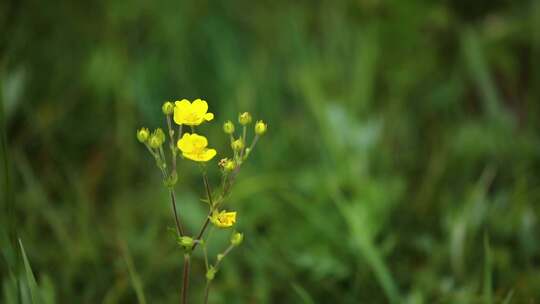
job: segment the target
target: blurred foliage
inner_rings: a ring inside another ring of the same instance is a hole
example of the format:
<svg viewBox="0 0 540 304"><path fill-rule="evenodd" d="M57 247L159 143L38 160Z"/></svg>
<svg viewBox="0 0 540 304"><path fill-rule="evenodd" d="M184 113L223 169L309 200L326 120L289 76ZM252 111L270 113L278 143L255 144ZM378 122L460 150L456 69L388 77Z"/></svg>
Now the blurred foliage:
<svg viewBox="0 0 540 304"><path fill-rule="evenodd" d="M203 129L215 147L227 147L219 124L245 110L269 122L269 132L240 177L230 205L239 211L239 228L246 233L246 241L217 276L211 303L496 303L531 303L540 298L540 242L539 235L540 159L540 1L483 0L430 2L417 0L295 1L67 1L5 0L0 3L0 93L2 113L2 211L0 231L2 303L145 303L178 303L181 275L181 253L166 228L173 226L166 194L151 159L135 139L135 128L163 126L159 105L166 99L206 98L218 122ZM178 202L192 232L206 213L198 199L204 191L196 168L183 161ZM190 297L197 303L202 297L203 281L194 278ZM203 261L199 255L191 271L203 273ZM216 168L211 176L216 184L219 176Z"/></svg>

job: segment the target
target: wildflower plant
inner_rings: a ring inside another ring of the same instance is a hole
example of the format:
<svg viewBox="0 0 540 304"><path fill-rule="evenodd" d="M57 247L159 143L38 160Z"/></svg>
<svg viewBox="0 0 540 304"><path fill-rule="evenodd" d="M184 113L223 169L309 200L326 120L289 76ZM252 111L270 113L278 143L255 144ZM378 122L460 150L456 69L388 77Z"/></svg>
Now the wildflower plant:
<svg viewBox="0 0 540 304"><path fill-rule="evenodd" d="M162 111L166 118L167 134L160 128L151 131L144 127L137 130L136 137L147 149L154 159L170 198L178 245L184 256L182 289L181 290L181 303L187 304L191 261L192 254L200 245L204 255L206 284L203 302L207 303L210 286L221 266L225 257L235 248L243 242L244 235L236 230L237 212L223 208L230 194L236 178L245 162L259 139L267 131L267 125L262 121L257 121L253 127L254 135L248 143L248 128L252 121L251 115L247 112L239 114L238 121L241 126L240 135L236 136L234 123L229 120L224 123L223 130L230 140L230 156L221 158L219 162L215 162L218 151L214 149L205 136L197 133L197 127L203 123L210 122L214 119L214 114L208 111L208 105L205 100L197 99L192 102L185 99L174 103L167 101L162 106ZM203 186L206 196L203 200L208 206L208 216L202 219L201 227L196 234L191 234L183 227L182 215L176 201L175 188L177 184L180 170L180 161L198 163L202 176ZM207 248L210 231L213 226L230 234L229 243L222 252L217 255L214 261L209 258ZM221 173L221 184L218 192L213 192L207 176L207 171L217 167Z"/></svg>

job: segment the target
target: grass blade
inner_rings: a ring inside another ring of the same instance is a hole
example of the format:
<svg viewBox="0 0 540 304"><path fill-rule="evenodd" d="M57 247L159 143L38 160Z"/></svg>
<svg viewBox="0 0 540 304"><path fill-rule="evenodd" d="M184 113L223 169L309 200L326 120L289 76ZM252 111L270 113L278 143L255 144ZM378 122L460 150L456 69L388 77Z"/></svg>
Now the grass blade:
<svg viewBox="0 0 540 304"><path fill-rule="evenodd" d="M499 95L489 70L489 66L481 45L479 37L474 30L469 28L462 33L461 41L466 63L468 66L472 78L480 93L484 108L490 118L499 118L503 112Z"/></svg>
<svg viewBox="0 0 540 304"><path fill-rule="evenodd" d="M484 250L485 254L484 263L484 285L483 289L484 303L489 304L493 303L492 280L491 254L491 251L489 241L489 237L485 233L484 240Z"/></svg>
<svg viewBox="0 0 540 304"><path fill-rule="evenodd" d="M137 299L139 304L145 304L147 303L145 298L143 286L142 282L139 275L136 271L133 261L128 248L124 241L120 243L123 257L126 264L131 281L136 294Z"/></svg>
<svg viewBox="0 0 540 304"><path fill-rule="evenodd" d="M28 259L23 245L19 237L19 243L24 264L24 266L26 274L26 281L30 290L31 299L34 304L42 303L40 296L39 289L35 278Z"/></svg>
<svg viewBox="0 0 540 304"><path fill-rule="evenodd" d="M291 284L294 290L302 300L302 303L310 304L314 304L315 303L309 294L303 287L298 284L293 282L292 284Z"/></svg>
<svg viewBox="0 0 540 304"><path fill-rule="evenodd" d="M514 290L511 290L507 295L503 301L502 304L510 304L514 294Z"/></svg>

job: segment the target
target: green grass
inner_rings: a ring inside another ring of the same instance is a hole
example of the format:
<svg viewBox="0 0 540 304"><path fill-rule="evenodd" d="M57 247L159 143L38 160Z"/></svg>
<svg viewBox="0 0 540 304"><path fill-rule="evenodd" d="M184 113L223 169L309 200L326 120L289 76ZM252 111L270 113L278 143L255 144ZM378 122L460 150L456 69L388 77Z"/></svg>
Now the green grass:
<svg viewBox="0 0 540 304"><path fill-rule="evenodd" d="M239 212L238 228L246 234L245 243L232 253L212 284L211 303L520 303L540 299L540 281L536 270L540 253L539 229L540 171L540 35L540 6L533 1L451 2L400 1L192 2L166 0L154 3L97 1L91 3L20 1L0 3L0 130L2 134L0 242L1 303L179 303L182 255L168 229L173 226L168 199L152 160L135 138L135 130L143 125L153 128L165 125L160 112L161 103L169 99L205 97L216 121L201 128L219 153L229 146L220 124L246 110L267 121L270 128L241 173L228 205ZM198 198L205 195L197 167L182 161L178 199L188 231L195 231L207 211ZM196 253L192 270L202 275L191 282L191 303L201 303L204 284L202 255ZM219 183L217 167L210 170L210 183ZM227 242L226 236L215 235L217 242ZM212 256L220 249L209 247Z"/></svg>

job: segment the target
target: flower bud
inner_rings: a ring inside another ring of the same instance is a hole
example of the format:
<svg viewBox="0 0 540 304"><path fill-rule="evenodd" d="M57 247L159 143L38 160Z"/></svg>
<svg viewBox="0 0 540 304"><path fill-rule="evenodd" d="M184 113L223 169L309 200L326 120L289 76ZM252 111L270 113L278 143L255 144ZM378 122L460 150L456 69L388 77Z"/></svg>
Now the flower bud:
<svg viewBox="0 0 540 304"><path fill-rule="evenodd" d="M160 128L157 128L154 132L155 135L158 136L162 144L165 140L165 135L164 131Z"/></svg>
<svg viewBox="0 0 540 304"><path fill-rule="evenodd" d="M178 244L185 248L191 248L194 244L194 239L188 236L182 236L178 238Z"/></svg>
<svg viewBox="0 0 540 304"><path fill-rule="evenodd" d="M217 261L221 261L225 256L226 255L219 253L221 254L217 254Z"/></svg>
<svg viewBox="0 0 540 304"><path fill-rule="evenodd" d="M149 141L148 141L151 148L155 149L159 148L162 144L163 143L159 137L154 134L149 138Z"/></svg>
<svg viewBox="0 0 540 304"><path fill-rule="evenodd" d="M244 237L242 233L236 232L235 231L231 237L230 241L233 246L237 246L241 244L242 242Z"/></svg>
<svg viewBox="0 0 540 304"><path fill-rule="evenodd" d="M235 128L235 127L232 121L229 120L225 122L223 126L223 131L227 134L232 134L234 132Z"/></svg>
<svg viewBox="0 0 540 304"><path fill-rule="evenodd" d="M174 104L172 102L168 101L166 101L162 106L162 111L165 115L169 115L173 113L174 111Z"/></svg>
<svg viewBox="0 0 540 304"><path fill-rule="evenodd" d="M252 122L252 118L249 112L244 112L239 115L239 119L238 119L240 124L242 125L246 125Z"/></svg>
<svg viewBox="0 0 540 304"><path fill-rule="evenodd" d="M137 131L137 138L139 142L143 143L147 141L149 136L150 136L150 133L148 129L143 127Z"/></svg>
<svg viewBox="0 0 540 304"><path fill-rule="evenodd" d="M210 266L210 267L207 272L206 274L206 278L208 281L212 281L215 277L215 275L217 271L213 266Z"/></svg>
<svg viewBox="0 0 540 304"><path fill-rule="evenodd" d="M165 135L162 129L161 128L157 128L159 129L154 130L148 141L149 144L151 148L156 149L158 148L164 143L165 139Z"/></svg>
<svg viewBox="0 0 540 304"><path fill-rule="evenodd" d="M173 171L168 177L164 179L164 185L169 188L172 188L177 183L178 179L178 175L176 171Z"/></svg>
<svg viewBox="0 0 540 304"><path fill-rule="evenodd" d="M267 124L266 124L261 120L260 120L256 122L255 127L255 133L258 135L262 135L266 132L267 128Z"/></svg>
<svg viewBox="0 0 540 304"><path fill-rule="evenodd" d="M224 170L228 172L232 172L236 167L236 165L234 161L232 160L227 160L224 164L223 166Z"/></svg>
<svg viewBox="0 0 540 304"><path fill-rule="evenodd" d="M240 151L244 148L244 144L242 140L243 139L236 139L238 140L234 140L231 144L232 149L235 151Z"/></svg>

